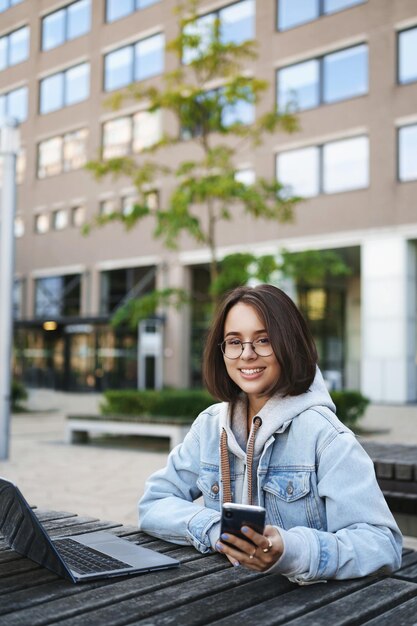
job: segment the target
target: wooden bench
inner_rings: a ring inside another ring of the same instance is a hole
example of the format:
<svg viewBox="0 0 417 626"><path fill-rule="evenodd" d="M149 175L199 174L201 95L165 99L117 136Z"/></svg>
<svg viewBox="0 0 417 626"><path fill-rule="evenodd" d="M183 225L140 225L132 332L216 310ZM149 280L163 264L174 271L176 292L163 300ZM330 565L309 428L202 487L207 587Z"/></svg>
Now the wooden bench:
<svg viewBox="0 0 417 626"><path fill-rule="evenodd" d="M371 441L362 441L361 443L373 461L376 475L381 489L391 510L396 513L417 516L417 446L398 444L390 444Z"/></svg>
<svg viewBox="0 0 417 626"><path fill-rule="evenodd" d="M170 449L182 442L191 425L192 421L187 418L174 418L155 416L125 416L115 415L111 416L93 415L68 415L66 421L66 443L87 443L91 435L131 435L150 436L166 438L170 439Z"/></svg>

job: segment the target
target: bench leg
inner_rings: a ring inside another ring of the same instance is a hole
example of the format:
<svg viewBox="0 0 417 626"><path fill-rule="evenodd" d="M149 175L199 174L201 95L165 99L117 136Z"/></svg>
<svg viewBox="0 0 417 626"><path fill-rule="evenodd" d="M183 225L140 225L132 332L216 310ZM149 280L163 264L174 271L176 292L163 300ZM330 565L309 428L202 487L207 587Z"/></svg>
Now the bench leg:
<svg viewBox="0 0 417 626"><path fill-rule="evenodd" d="M70 435L69 443L74 444L84 444L88 443L89 439L89 435L87 431L77 431L71 430Z"/></svg>

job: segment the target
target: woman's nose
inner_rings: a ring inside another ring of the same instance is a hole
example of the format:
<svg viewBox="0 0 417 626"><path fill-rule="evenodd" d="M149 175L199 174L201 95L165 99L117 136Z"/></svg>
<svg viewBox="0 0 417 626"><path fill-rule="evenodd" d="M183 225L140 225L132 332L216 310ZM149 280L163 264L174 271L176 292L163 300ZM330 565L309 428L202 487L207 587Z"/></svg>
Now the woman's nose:
<svg viewBox="0 0 417 626"><path fill-rule="evenodd" d="M257 353L255 351L251 342L246 342L242 344L243 349L242 353L241 358L248 359L256 358L257 357Z"/></svg>

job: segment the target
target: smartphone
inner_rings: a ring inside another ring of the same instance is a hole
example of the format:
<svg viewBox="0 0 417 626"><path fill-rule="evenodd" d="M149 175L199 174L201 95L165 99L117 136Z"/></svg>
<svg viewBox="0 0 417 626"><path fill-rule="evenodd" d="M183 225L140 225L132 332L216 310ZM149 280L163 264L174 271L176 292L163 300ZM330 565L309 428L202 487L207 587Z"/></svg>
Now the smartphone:
<svg viewBox="0 0 417 626"><path fill-rule="evenodd" d="M250 541L241 531L241 526L248 526L257 532L263 534L265 522L265 514L266 512L264 507L252 505L246 505L231 503L226 503L222 506L221 529L221 534L226 533L232 534L244 539Z"/></svg>

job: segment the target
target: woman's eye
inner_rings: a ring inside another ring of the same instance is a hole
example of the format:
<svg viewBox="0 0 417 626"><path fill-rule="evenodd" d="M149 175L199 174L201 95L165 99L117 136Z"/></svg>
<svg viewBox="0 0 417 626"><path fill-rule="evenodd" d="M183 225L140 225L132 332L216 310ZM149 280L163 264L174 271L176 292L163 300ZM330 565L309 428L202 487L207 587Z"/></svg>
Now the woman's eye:
<svg viewBox="0 0 417 626"><path fill-rule="evenodd" d="M236 339L230 339L226 341L227 345L234 346L236 346L240 344L241 343L240 340Z"/></svg>
<svg viewBox="0 0 417 626"><path fill-rule="evenodd" d="M270 342L268 337L264 337L257 340L256 343L262 345L268 345Z"/></svg>

